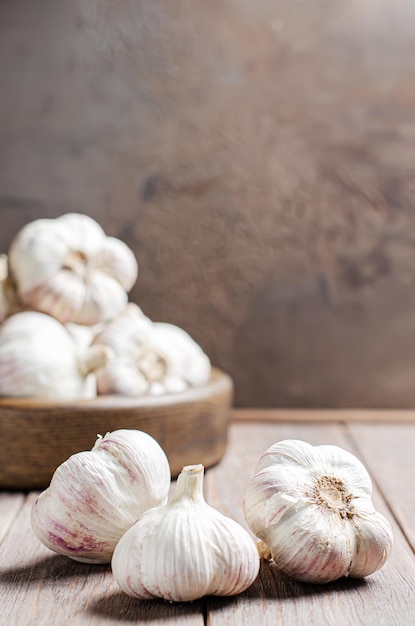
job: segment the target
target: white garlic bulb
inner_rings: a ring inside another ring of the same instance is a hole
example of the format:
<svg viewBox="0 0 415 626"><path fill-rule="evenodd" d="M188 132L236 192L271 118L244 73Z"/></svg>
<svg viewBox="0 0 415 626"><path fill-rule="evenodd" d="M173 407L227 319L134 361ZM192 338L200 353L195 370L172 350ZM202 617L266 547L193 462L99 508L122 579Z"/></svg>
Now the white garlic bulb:
<svg viewBox="0 0 415 626"><path fill-rule="evenodd" d="M93 373L95 369L105 364L111 356L109 348L97 345L89 347L83 342L75 341L73 335L55 318L39 312L23 311L8 317L0 327L0 395L19 397L38 397L61 400L95 398L96 394L96 379Z"/></svg>
<svg viewBox="0 0 415 626"><path fill-rule="evenodd" d="M260 538L259 550L262 556L273 559L279 569L296 579L311 583L327 583L344 576L360 578L368 575L382 567L392 549L392 532L389 522L374 509L371 498L372 488L370 477L362 463L350 453L334 445L312 446L306 442L295 440L285 440L271 446L261 457L246 491L243 504L245 516L249 526L256 536Z"/></svg>
<svg viewBox="0 0 415 626"><path fill-rule="evenodd" d="M167 500L171 478L168 460L160 445L149 435L141 431L120 429L99 437L91 451L76 453L56 469L49 487L39 495L32 507L31 518L32 528L42 543L52 550L82 562L97 563L109 563L116 544L120 538L145 510L164 504Z"/></svg>
<svg viewBox="0 0 415 626"><path fill-rule="evenodd" d="M145 316L137 305L130 303L122 314L107 324L103 331L96 335L94 342L109 346L115 354L115 358L97 372L98 394L140 395L147 394L158 395L183 391L191 385L201 385L209 379L211 372L210 360L197 343L182 329L171 324L153 322Z"/></svg>
<svg viewBox="0 0 415 626"><path fill-rule="evenodd" d="M112 561L112 569L116 581L127 594L142 599L162 598L171 601L190 601L206 595L234 595L243 591L254 582L259 570L259 558L254 542L246 530L236 522L208 505L203 498L203 465L185 466L178 478L174 496L170 503L162 507L152 509L142 515L120 540L115 549Z"/></svg>
<svg viewBox="0 0 415 626"><path fill-rule="evenodd" d="M10 270L15 280L19 297L24 304L31 308L51 315L63 322L72 322L90 325L113 318L125 307L128 299L127 293L136 281L137 273L137 262L132 252L121 240L106 236L103 230L92 218L82 214L70 213L55 219L39 219L25 225L17 234L11 244L9 254Z"/></svg>

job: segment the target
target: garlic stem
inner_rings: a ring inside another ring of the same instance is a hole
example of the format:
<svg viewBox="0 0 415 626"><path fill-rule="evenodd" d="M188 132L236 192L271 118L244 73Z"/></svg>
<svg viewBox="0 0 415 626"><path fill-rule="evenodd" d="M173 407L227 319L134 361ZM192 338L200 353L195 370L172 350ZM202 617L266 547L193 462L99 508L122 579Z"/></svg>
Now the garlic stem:
<svg viewBox="0 0 415 626"><path fill-rule="evenodd" d="M171 503L175 503L183 499L189 499L196 503L204 502L203 489L204 466L201 463L196 465L192 465L184 466L178 477L174 496Z"/></svg>
<svg viewBox="0 0 415 626"><path fill-rule="evenodd" d="M94 372L97 368L104 367L112 359L113 353L111 349L106 346L100 345L92 345L88 350L80 363L80 367L81 373L85 376L90 373Z"/></svg>

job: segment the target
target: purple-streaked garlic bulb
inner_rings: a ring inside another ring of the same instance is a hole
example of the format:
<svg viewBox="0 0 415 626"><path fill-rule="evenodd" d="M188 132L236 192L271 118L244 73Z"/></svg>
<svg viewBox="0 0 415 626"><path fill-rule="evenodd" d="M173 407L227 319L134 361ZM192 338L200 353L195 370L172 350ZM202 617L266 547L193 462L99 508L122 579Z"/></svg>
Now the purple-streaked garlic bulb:
<svg viewBox="0 0 415 626"><path fill-rule="evenodd" d="M92 563L105 563L110 562L115 546L121 537L146 510L165 504L167 500L171 479L169 464L166 455L156 440L146 433L136 430L121 429L108 433L103 437L99 436L92 450L74 454L56 469L49 487L38 496L32 507L31 516L32 527L39 540L50 549L78 561Z"/></svg>
<svg viewBox="0 0 415 626"><path fill-rule="evenodd" d="M386 518L375 510L372 501L372 486L368 472L356 457L342 448L332 445L313 446L305 442L296 440L285 440L271 446L260 458L253 477L247 487L243 504L245 518L251 530L260 540L258 550L263 558L272 558L279 569L298 580L311 583L327 583L344 576L359 578L367 576L382 567L391 551L393 538L390 525Z"/></svg>

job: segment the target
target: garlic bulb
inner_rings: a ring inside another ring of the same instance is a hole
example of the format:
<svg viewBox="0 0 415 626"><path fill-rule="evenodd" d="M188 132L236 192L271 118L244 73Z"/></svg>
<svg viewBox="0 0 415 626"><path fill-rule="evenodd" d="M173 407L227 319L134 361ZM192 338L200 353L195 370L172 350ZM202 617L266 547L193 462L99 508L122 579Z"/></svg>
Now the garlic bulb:
<svg viewBox="0 0 415 626"><path fill-rule="evenodd" d="M205 502L203 496L203 465L185 466L178 478L174 496L169 504L146 511L125 534L116 546L112 560L112 569L116 581L127 594L142 599L163 598L170 601L190 601L206 595L232 595L242 592L253 583L259 571L259 560L255 545L247 531L236 522L226 517Z"/></svg>
<svg viewBox="0 0 415 626"><path fill-rule="evenodd" d="M11 244L9 253L10 269L15 279L19 296L22 302L30 308L49 314L64 322L92 325L112 318L124 308L127 302L127 293L135 282L137 275L137 262L131 250L121 240L111 237L107 237L101 227L92 219L86 215L71 213L55 219L39 219L25 225L17 234Z"/></svg>
<svg viewBox="0 0 415 626"><path fill-rule="evenodd" d="M93 371L97 368L104 365L110 357L110 351L107 347L95 345L91 347L74 340L73 336L59 321L40 312L24 311L15 314L6 319L0 327L0 395L4 396L41 397L60 400L92 398L96 396L96 381Z"/></svg>
<svg viewBox="0 0 415 626"><path fill-rule="evenodd" d="M141 395L147 393L154 395L184 391L190 385L201 385L209 379L211 371L210 361L197 343L183 330L171 324L153 322L145 316L137 305L130 303L122 314L108 324L104 330L96 336L94 342L109 346L115 354L115 358L97 372L98 394Z"/></svg>
<svg viewBox="0 0 415 626"><path fill-rule="evenodd" d="M163 450L151 436L141 431L121 429L98 438L92 450L75 454L57 468L47 489L40 494L33 505L31 515L32 528L42 543L52 550L78 561L93 563L105 563L110 562L114 548L119 539L141 514L149 508L164 504L167 500L171 480L168 460Z"/></svg>
<svg viewBox="0 0 415 626"><path fill-rule="evenodd" d="M334 445L325 445L314 447L307 443L295 440L285 440L271 446L260 458L253 477L247 487L243 504L245 517L251 530L262 540L259 545L260 554L266 558L272 557L278 568L294 578L311 583L327 583L344 576L360 578L368 575L382 567L392 549L392 532L389 522L380 513L376 512L371 501L372 489L370 477L361 462L350 453Z"/></svg>

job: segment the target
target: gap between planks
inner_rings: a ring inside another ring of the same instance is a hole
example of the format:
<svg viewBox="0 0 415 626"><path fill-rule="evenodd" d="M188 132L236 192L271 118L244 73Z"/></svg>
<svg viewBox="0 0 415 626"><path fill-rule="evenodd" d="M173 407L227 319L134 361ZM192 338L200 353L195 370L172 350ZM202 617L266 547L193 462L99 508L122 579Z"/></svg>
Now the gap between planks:
<svg viewBox="0 0 415 626"><path fill-rule="evenodd" d="M231 422L248 422L255 423L262 422L313 423L327 422L342 423L389 423L393 424L400 423L415 423L415 411L403 409L394 410L386 409L288 409L236 408L231 411Z"/></svg>
<svg viewBox="0 0 415 626"><path fill-rule="evenodd" d="M246 527L241 506L244 491L260 455L276 441L293 438L302 439L316 445L328 443L338 445L359 456L374 477L374 504L390 521L394 532L395 542L391 557L381 570L363 580L342 579L328 585L307 585L292 580L277 570L273 564L262 562L260 575L254 585L243 594L228 599L225 603L221 599L209 598L208 626L220 626L236 624L243 626L259 623L263 626L272 626L278 623L286 625L329 626L335 623L342 626L414 626L415 598L413 594L415 583L415 559L411 548L397 521L397 515L390 512L391 504L378 471L387 450L387 438L385 434L381 448L370 434L378 429L376 424L364 425L368 436L356 447L356 432L351 436L346 426L338 423L236 423L231 424L229 448L221 464L207 473L208 502L225 513L235 518ZM395 474L391 478L391 487L399 477ZM382 488L382 494L377 487L378 482Z"/></svg>

